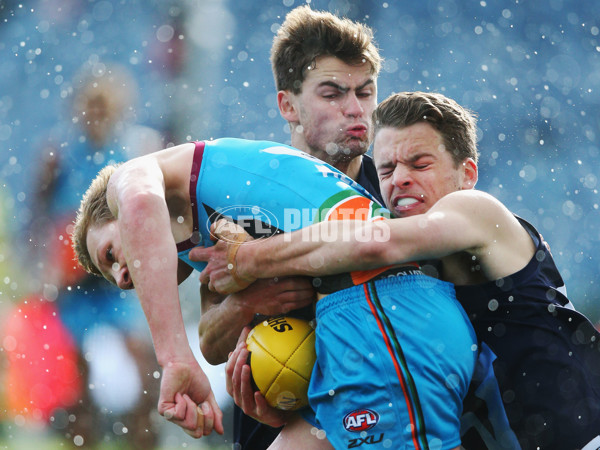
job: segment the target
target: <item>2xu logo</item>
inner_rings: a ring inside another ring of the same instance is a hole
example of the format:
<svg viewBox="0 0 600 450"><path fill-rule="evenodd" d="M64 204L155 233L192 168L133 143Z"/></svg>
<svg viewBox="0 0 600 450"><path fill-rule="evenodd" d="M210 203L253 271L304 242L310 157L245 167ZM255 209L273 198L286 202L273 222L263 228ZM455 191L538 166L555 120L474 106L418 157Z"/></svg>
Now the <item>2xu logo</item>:
<svg viewBox="0 0 600 450"><path fill-rule="evenodd" d="M350 412L346 415L343 420L343 424L345 429L352 432L360 432L368 430L374 427L378 423L379 419L379 414L373 410L365 409L361 409Z"/></svg>

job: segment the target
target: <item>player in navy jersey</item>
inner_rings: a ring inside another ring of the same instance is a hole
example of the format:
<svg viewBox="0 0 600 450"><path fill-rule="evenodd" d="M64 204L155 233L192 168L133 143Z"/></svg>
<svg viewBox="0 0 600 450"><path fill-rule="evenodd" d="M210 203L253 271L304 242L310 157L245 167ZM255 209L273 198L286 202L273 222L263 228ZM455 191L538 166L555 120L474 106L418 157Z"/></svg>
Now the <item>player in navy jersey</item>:
<svg viewBox="0 0 600 450"><path fill-rule="evenodd" d="M493 362L493 372L482 371L475 374L480 382L465 409L462 444L465 448L596 449L600 444L600 335L585 316L576 311L564 294L564 284L546 243L532 225L514 215L501 203L490 195L473 189L477 179L477 158L475 118L468 110L440 94L414 92L394 94L377 107L374 117L376 128L374 157L386 205L399 218L378 222L326 222L312 226L311 239L302 238L308 230L241 246L232 261L225 253L228 245L225 241L208 249L197 249L195 257L211 261L200 277L214 289L231 291L236 288L230 272L245 280L241 288L255 278L298 274L315 276L434 258L440 260L440 277L456 285L457 296L472 322L485 355ZM491 409L488 402L497 396L496 385L518 443L510 440L495 420L505 412ZM388 228L391 238L386 242L360 240L355 237L372 233L379 228ZM339 240L318 240L313 237L338 232ZM223 271L225 262L232 269Z"/></svg>

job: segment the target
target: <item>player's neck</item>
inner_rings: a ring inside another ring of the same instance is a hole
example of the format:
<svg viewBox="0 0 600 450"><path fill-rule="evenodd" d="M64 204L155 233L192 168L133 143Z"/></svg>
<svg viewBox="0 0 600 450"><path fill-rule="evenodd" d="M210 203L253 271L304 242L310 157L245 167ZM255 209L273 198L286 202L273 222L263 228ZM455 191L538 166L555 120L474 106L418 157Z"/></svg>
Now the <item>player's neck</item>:
<svg viewBox="0 0 600 450"><path fill-rule="evenodd" d="M356 181L359 175L362 162L362 153L355 156L340 154L337 153L332 155L321 149L311 147L304 141L294 140L292 135L291 145L292 146L316 157L334 167Z"/></svg>
<svg viewBox="0 0 600 450"><path fill-rule="evenodd" d="M357 181L360 172L360 168L362 163L362 156L358 156L349 160L327 161L330 164L354 180Z"/></svg>

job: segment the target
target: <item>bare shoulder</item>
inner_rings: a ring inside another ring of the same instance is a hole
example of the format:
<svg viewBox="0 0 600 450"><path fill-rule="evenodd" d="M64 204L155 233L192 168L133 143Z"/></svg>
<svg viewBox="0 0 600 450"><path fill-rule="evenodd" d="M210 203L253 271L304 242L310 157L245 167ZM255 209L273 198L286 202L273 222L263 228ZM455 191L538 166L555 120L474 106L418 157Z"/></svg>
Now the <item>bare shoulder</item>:
<svg viewBox="0 0 600 450"><path fill-rule="evenodd" d="M492 210L497 208L502 209L506 209L506 207L497 199L493 196L483 191L472 189L461 190L450 193L441 198L438 202L438 204L446 206L452 205L455 209L470 208L484 208Z"/></svg>
<svg viewBox="0 0 600 450"><path fill-rule="evenodd" d="M470 253L477 258L482 267L484 274L490 279L494 279L509 275L519 270L526 265L535 250L533 242L528 233L521 225L512 212L501 202L490 194L481 191L471 190L453 193L440 200L444 209L453 207L460 210L464 221L464 230L478 236L480 245L472 247Z"/></svg>
<svg viewBox="0 0 600 450"><path fill-rule="evenodd" d="M431 209L432 212L440 211L447 213L451 212L462 215L469 221L477 222L481 226L490 226L495 228L511 224L515 226L520 226L518 222L510 210L501 202L493 196L485 192L472 189L453 192L441 198Z"/></svg>

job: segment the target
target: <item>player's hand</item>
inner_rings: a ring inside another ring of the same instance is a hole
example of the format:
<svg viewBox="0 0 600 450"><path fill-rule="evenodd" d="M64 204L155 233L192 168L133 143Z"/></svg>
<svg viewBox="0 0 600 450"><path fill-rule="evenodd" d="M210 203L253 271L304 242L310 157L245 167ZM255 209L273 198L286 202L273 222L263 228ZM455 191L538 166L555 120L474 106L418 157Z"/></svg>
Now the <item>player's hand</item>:
<svg viewBox="0 0 600 450"><path fill-rule="evenodd" d="M215 399L208 379L196 361L168 363L163 369L158 408L159 413L167 419L181 427L186 433L195 438L199 438L208 435L214 430L220 434L224 433L222 421L223 415Z"/></svg>
<svg viewBox="0 0 600 450"><path fill-rule="evenodd" d="M241 292L232 294L226 300L231 304L236 305L236 309L243 309L252 315L259 314L267 316L275 316L288 313L290 311L310 305L315 299L315 291L309 278L303 277L286 277L274 279L260 279Z"/></svg>
<svg viewBox="0 0 600 450"><path fill-rule="evenodd" d="M225 368L226 374L226 384L228 393L233 397L234 401L243 411L247 415L263 423L276 428L284 425L287 421L293 412L285 411L269 406L263 395L258 391L255 392L251 383L251 371L250 366L246 363L249 353L246 346L246 339L250 330L247 326L243 331L241 335L235 350L230 354Z"/></svg>
<svg viewBox="0 0 600 450"><path fill-rule="evenodd" d="M253 239L240 226L224 219L220 219L211 225L211 238L217 242L211 247L196 247L189 252L189 259L196 262L205 261L207 265L200 275L200 281L208 286L209 290L223 294L228 294L240 291L254 282L254 278L241 277L237 274L235 257L240 246Z"/></svg>

